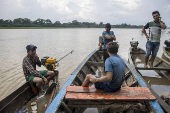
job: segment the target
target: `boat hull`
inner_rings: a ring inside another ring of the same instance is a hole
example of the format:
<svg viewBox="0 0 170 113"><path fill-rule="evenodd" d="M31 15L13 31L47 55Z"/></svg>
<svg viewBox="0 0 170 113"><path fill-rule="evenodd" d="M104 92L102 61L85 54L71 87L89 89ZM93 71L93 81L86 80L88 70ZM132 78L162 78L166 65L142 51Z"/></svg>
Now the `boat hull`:
<svg viewBox="0 0 170 113"><path fill-rule="evenodd" d="M45 95L44 98L37 100L37 96L32 90L31 85L30 87L29 83L26 83L24 84L12 93L5 98L0 102L0 112L3 113L13 113L17 111L21 111L25 109L28 109L28 112L31 112L32 111L31 107L31 103L34 102L36 102L37 106L37 112L45 112L45 111L49 105L55 97L58 92L58 90L57 86L51 89L48 95ZM56 84L58 81L58 75L56 75L53 80ZM48 104L47 105L45 108L44 104Z"/></svg>
<svg viewBox="0 0 170 113"><path fill-rule="evenodd" d="M164 110L165 112L169 112L170 111L170 107L167 103L166 104L162 98L160 98L160 97L163 92L159 91L158 92L158 87L169 86L170 84L170 63L165 60L158 57L155 58L153 65L154 67L152 68L148 65L148 68L144 68L145 56L145 50L142 50L144 49L138 47L137 49L132 49L134 48L130 47L128 55L128 60L130 64L133 68L134 69L138 72L141 77L142 78L148 82L145 82L147 86L155 96L157 100L161 106ZM149 58L148 64L151 64L150 63L151 55ZM165 89L167 88L163 88ZM168 89L167 91L169 91ZM157 87L154 87L155 86ZM161 88L160 89L161 91Z"/></svg>
<svg viewBox="0 0 170 113"><path fill-rule="evenodd" d="M115 101L99 101L94 102L90 101L81 101L75 100L77 101L72 100L70 101L66 99L65 98L65 97L67 86L81 86L87 74L93 74L101 77L104 76L104 68L100 66L104 66L104 64L101 60L103 53L103 51L99 49L96 49L85 58L70 76L67 81L53 101L48 108L46 112L47 113L52 113L69 112L82 113L86 111L87 112L93 108L92 107L98 106L99 107L92 109L94 110L96 109L97 110L100 112L104 112L102 107L108 108L108 106L112 106L112 107L108 109L115 109L115 106L120 107L128 105L130 105L130 103L125 101L123 102L115 103ZM126 76L126 79L123 84L122 87L147 87L147 86L144 81L131 65L124 59L123 59L126 65L126 74L129 74L129 76ZM154 101L144 101L141 103L140 104L145 107L144 112L152 112L163 113L163 111L158 102L156 100ZM140 111L142 111L142 109L136 109L132 107L131 108L133 109L118 109L117 113L118 112L125 111L129 111L131 110L135 112ZM131 102L131 104L138 105L138 102ZM72 104L77 102L80 104L74 105ZM102 103L109 103L108 105ZM89 111L89 112L93 112L94 111ZM114 105L111 104L113 104L114 102Z"/></svg>
<svg viewBox="0 0 170 113"><path fill-rule="evenodd" d="M162 58L169 62L170 64L170 57L167 53L165 49L165 47L163 47L163 53Z"/></svg>

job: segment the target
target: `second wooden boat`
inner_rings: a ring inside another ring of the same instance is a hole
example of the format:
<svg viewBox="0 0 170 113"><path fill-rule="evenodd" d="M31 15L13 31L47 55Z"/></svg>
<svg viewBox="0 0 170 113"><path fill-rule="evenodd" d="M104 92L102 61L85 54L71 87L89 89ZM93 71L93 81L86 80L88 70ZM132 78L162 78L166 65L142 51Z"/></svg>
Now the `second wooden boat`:
<svg viewBox="0 0 170 113"><path fill-rule="evenodd" d="M26 83L24 84L16 90L1 101L0 102L0 113L20 113L22 111L27 109L27 112L30 113L34 110L38 112L36 113L41 113L45 112L48 107L57 94L58 93L58 89L57 85L58 81L58 75L55 75L53 81L53 85L52 83L49 87L47 86L43 87L46 88L43 90L47 91L45 96L39 99L37 99L37 96L34 91L36 90L32 90L32 89L29 83Z"/></svg>
<svg viewBox="0 0 170 113"><path fill-rule="evenodd" d="M147 87L149 87L152 93L156 96L157 100L162 107L166 112L169 112L170 110L170 106L166 103L160 98L161 94L165 92L169 92L170 90L170 63L165 60L158 57L155 58L153 66L155 67L151 68L150 69L149 63L150 65L150 61L148 61L148 68L144 68L145 56L145 50L144 50L141 48L137 47L133 48L133 46L129 48L128 58L129 62L132 66L140 75L146 81Z"/></svg>
<svg viewBox="0 0 170 113"><path fill-rule="evenodd" d="M162 58L169 62L170 64L170 52L165 50L165 47L163 47L163 53Z"/></svg>

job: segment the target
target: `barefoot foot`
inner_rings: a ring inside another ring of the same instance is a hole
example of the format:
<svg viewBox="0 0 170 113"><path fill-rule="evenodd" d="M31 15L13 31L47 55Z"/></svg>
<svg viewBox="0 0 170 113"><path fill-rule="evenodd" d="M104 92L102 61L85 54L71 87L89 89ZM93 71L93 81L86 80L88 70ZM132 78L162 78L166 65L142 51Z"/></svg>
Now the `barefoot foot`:
<svg viewBox="0 0 170 113"><path fill-rule="evenodd" d="M153 68L153 65L150 65L150 68Z"/></svg>
<svg viewBox="0 0 170 113"><path fill-rule="evenodd" d="M148 68L148 67L145 63L144 68Z"/></svg>

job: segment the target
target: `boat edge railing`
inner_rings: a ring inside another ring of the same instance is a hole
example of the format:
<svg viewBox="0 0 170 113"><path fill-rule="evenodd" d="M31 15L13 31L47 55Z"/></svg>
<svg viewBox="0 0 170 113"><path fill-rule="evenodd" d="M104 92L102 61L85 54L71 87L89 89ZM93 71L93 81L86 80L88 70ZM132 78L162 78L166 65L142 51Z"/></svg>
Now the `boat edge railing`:
<svg viewBox="0 0 170 113"><path fill-rule="evenodd" d="M61 102L63 99L66 93L66 90L67 86L70 86L72 82L75 78L78 73L88 60L93 54L99 50L100 49L96 49L88 55L79 65L72 73L65 84L61 89L50 105L46 111L45 113L55 113L58 109L59 105L60 107Z"/></svg>

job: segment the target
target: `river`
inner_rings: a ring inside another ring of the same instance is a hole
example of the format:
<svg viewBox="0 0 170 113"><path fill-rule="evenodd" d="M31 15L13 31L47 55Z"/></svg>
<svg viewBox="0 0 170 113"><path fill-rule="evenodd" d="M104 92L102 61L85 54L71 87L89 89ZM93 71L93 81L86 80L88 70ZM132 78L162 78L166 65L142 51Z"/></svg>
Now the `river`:
<svg viewBox="0 0 170 113"><path fill-rule="evenodd" d="M0 100L1 100L14 91L26 82L23 73L22 66L22 62L27 53L26 49L26 45L32 44L37 46L37 53L40 58L45 56L49 56L58 59L58 60L71 51L74 50L74 52L59 62L60 66L55 69L59 70L59 84L60 90L71 74L86 56L90 53L95 49L98 48L98 44L99 38L104 30L104 28L66 28L64 29L0 29L0 86ZM139 41L139 47L145 49L146 39L144 35L141 35L141 29L120 29L112 28L115 34L116 38L120 45L119 52L127 61L128 59L128 52L132 38ZM168 30L164 30L162 35L161 40L160 48L158 52L158 56L161 57L163 52L162 47L164 44L164 40L170 39L170 34L166 34L170 31L168 28ZM38 70L43 70L46 68L42 66L43 67L37 67Z"/></svg>

